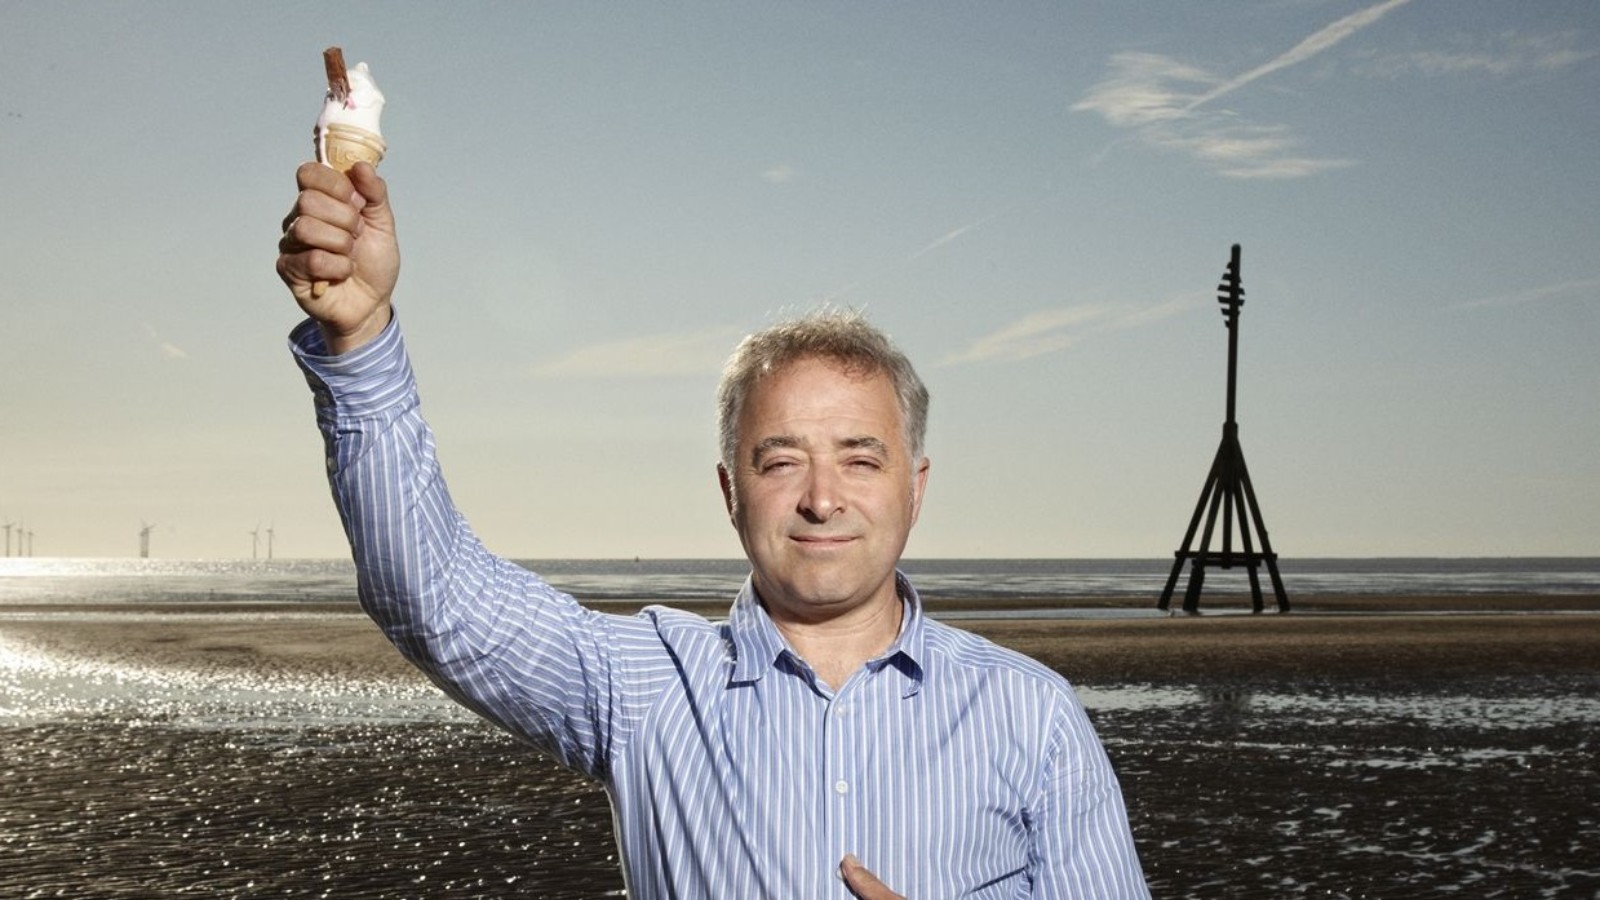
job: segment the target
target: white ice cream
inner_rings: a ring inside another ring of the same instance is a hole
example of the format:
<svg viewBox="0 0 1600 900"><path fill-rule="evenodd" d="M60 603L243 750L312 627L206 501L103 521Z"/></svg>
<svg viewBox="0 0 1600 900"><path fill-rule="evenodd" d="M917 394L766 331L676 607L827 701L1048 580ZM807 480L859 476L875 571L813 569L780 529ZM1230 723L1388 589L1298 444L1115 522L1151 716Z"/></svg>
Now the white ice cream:
<svg viewBox="0 0 1600 900"><path fill-rule="evenodd" d="M342 102L329 91L322 111L317 121L317 129L319 136L328 125L338 124L356 127L381 136L380 119L385 100L372 78L366 63L362 62L347 70L347 79L351 89L349 95Z"/></svg>

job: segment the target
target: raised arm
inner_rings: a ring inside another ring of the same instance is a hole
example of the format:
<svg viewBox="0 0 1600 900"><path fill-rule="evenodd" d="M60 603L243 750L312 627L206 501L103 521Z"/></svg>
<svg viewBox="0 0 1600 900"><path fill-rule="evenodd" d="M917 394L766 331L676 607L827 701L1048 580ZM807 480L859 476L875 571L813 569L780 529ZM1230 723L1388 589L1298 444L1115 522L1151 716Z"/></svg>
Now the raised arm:
<svg viewBox="0 0 1600 900"><path fill-rule="evenodd" d="M335 356L363 346L381 333L391 318L391 301L398 275L400 261L393 214L390 208L386 183L368 163L357 163L347 175L320 163L307 162L295 173L300 193L284 221L276 270L304 312L319 324L327 350ZM327 290L318 297L312 287L315 281L329 282Z"/></svg>
<svg viewBox="0 0 1600 900"><path fill-rule="evenodd" d="M276 269L308 317L291 335L291 348L313 391L329 481L352 550L362 606L403 654L459 701L515 733L549 748L565 763L593 775L602 773L616 728L635 720L632 710L650 690L617 675L638 653L639 637L655 638L645 623L592 613L527 570L488 551L451 501L420 404L400 325L390 306L400 262L386 185L369 166L356 166L348 178L325 166L310 163L297 171L300 192L285 223ZM317 280L330 283L320 297L311 287Z"/></svg>

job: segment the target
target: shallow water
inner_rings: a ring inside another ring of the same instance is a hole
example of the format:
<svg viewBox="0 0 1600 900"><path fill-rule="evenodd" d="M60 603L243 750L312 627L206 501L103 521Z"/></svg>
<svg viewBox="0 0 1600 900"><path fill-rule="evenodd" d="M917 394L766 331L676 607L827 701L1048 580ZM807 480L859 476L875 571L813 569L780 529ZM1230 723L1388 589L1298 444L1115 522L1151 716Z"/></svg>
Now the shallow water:
<svg viewBox="0 0 1600 900"><path fill-rule="evenodd" d="M348 560L209 560L0 558L0 607L14 603L147 603L287 601L353 601L355 594L354 565ZM1282 559L1281 570L1290 596L1368 594L1391 596L1414 594L1600 594L1600 557L1579 558L1506 558ZM948 600L1005 598L1141 597L1154 607L1174 562L1167 559L905 559L903 566L925 597ZM519 560L520 564L542 574L552 584L587 601L647 598L664 601L732 598L750 570L745 560ZM1245 569L1213 570L1207 577L1207 592L1248 590ZM1213 611L1231 607L1237 603L1208 602Z"/></svg>
<svg viewBox="0 0 1600 900"><path fill-rule="evenodd" d="M600 791L481 726L432 724L317 727L265 730L198 730L91 719L0 730L6 748L0 806L0 897L144 897L198 894L238 897L597 897L621 889L605 798Z"/></svg>
<svg viewBox="0 0 1600 900"><path fill-rule="evenodd" d="M472 718L418 678L313 677L284 671L71 654L0 633L0 897L144 897L198 893L240 897L592 897L621 889L604 793ZM1600 893L1600 771L1600 678L1569 676L1434 682L1393 679L1091 685L1079 689L1121 774L1140 852L1157 898L1588 898Z"/></svg>
<svg viewBox="0 0 1600 900"><path fill-rule="evenodd" d="M1158 689L1158 697L1188 691L1195 701L1139 703L1099 711L1095 716L1123 779L1147 869L1158 896L1400 898L1422 897L1593 898L1600 892L1600 819L1596 737L1600 735L1595 678L1551 678L1443 684L1337 684L1309 682L1292 686Z"/></svg>
<svg viewBox="0 0 1600 900"><path fill-rule="evenodd" d="M59 649L45 640L30 642L0 630L0 725L29 725L92 718L135 727L156 724L194 730L294 729L314 725L398 725L422 722L469 722L475 718L420 677L397 679L346 673L314 675L295 669L243 669L226 658L228 647L213 647L209 652L218 659L210 666L191 657L180 660L157 660L134 652L81 655ZM33 622L84 622L215 621L224 616L140 613L45 613L15 614ZM363 616L316 613L230 613L225 618L229 622L324 621L340 618L365 620Z"/></svg>

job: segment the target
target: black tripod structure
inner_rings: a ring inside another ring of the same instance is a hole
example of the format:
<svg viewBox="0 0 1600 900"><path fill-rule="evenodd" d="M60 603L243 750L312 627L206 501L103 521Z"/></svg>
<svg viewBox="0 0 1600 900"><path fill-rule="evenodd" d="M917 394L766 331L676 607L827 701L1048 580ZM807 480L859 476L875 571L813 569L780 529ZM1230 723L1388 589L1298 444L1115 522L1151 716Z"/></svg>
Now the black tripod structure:
<svg viewBox="0 0 1600 900"><path fill-rule="evenodd" d="M1248 568L1254 613L1260 613L1265 607L1257 568L1264 562L1271 578L1279 613L1288 612L1290 607L1243 454L1235 418L1239 320L1244 294L1241 277L1241 247L1236 243L1217 292L1228 334L1228 368L1226 417L1221 443L1162 594L1157 607L1167 611L1185 560L1191 562L1191 572L1183 603L1185 613L1198 613L1206 566L1230 569L1239 564ZM1210 550L1220 510L1222 520L1220 552ZM1234 551L1233 540L1235 519L1242 551ZM1197 531L1201 533L1198 549L1191 550ZM1252 526L1261 548L1257 551L1252 540Z"/></svg>

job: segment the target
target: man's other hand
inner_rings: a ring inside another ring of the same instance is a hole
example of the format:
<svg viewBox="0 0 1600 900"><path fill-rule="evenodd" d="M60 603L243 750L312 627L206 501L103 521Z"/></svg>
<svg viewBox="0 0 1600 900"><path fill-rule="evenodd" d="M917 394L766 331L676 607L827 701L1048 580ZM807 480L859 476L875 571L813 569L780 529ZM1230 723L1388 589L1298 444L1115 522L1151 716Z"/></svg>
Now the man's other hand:
<svg viewBox="0 0 1600 900"><path fill-rule="evenodd" d="M903 896L896 893L885 885L852 854L847 854L841 862L840 871L845 882L856 896L862 900L907 900Z"/></svg>

